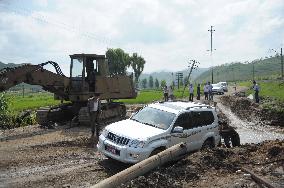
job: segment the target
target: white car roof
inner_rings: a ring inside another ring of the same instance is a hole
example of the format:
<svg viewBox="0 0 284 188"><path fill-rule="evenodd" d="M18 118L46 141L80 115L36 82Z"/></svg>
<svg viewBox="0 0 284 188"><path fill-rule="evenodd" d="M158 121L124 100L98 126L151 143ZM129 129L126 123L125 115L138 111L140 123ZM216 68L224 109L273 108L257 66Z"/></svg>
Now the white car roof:
<svg viewBox="0 0 284 188"><path fill-rule="evenodd" d="M151 107L162 110L173 113L177 114L182 111L193 109L197 109L195 108L201 109L199 108L214 109L211 106L204 104L193 102L179 101L175 101L173 102L161 102L149 104L148 106Z"/></svg>

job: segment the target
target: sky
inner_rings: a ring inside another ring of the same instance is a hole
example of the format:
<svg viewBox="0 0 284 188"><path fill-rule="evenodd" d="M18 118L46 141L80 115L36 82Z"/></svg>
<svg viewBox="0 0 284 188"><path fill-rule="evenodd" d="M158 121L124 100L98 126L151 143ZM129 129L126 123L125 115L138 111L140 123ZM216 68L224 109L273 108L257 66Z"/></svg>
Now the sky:
<svg viewBox="0 0 284 188"><path fill-rule="evenodd" d="M268 50L272 48L279 52L284 43L284 0L216 0L212 1L204 0L126 0L122 1L114 0L23 0L0 0L0 61L4 63L26 63L39 64L50 60L58 63L65 74L69 75L69 54L80 53L89 53L104 54L108 48L120 48L130 54L137 52L146 60L144 72L148 73L158 71L178 71L187 68L189 61L193 59L200 62L200 67L208 67L237 61L241 62L250 61L268 56L275 55L274 51ZM213 39L213 52L210 56L210 26L214 26Z"/></svg>

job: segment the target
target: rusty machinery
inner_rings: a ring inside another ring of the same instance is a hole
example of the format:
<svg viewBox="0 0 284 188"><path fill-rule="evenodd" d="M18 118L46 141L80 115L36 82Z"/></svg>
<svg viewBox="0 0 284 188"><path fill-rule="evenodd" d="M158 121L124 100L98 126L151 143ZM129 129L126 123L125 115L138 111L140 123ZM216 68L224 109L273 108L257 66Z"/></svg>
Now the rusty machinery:
<svg viewBox="0 0 284 188"><path fill-rule="evenodd" d="M44 107L37 110L37 119L39 124L48 124L46 123L66 120L70 120L75 117L78 117L78 122L84 124L89 122L88 111L86 106L88 98L94 95L98 95L104 101L102 105L102 112L100 118L103 120L110 119L116 117L124 117L126 113L125 104L111 101L114 99L124 99L135 98L137 94L136 94L133 82L132 76L122 75L110 75L107 61L104 55L90 54L74 54L70 56L71 60L70 67L70 73L69 77L64 75L57 63L50 61L36 65L27 64L13 68L5 68L0 71L0 92L4 91L18 84L23 82L34 85L40 85L45 90L54 93L55 99L69 101L71 103L63 103L60 105L53 107ZM44 66L50 64L55 68L56 74L44 68Z"/></svg>

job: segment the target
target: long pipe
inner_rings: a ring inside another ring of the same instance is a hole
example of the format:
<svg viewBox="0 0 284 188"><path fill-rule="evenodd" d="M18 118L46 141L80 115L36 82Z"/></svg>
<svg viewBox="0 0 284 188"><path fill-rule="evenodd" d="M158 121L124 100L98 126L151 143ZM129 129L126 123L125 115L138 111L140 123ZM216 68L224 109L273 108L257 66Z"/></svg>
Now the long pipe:
<svg viewBox="0 0 284 188"><path fill-rule="evenodd" d="M113 188L118 186L122 184L123 183L127 182L150 171L157 167L162 165L170 161L175 160L182 156L186 154L187 151L185 143L180 143L169 148L138 163L114 175L104 180L93 186L91 187L94 188Z"/></svg>
<svg viewBox="0 0 284 188"><path fill-rule="evenodd" d="M266 187L271 188L275 188L275 186L274 186L269 182L258 176L249 170L245 168L240 168L245 172L251 174L252 179L253 179L259 184L264 184Z"/></svg>

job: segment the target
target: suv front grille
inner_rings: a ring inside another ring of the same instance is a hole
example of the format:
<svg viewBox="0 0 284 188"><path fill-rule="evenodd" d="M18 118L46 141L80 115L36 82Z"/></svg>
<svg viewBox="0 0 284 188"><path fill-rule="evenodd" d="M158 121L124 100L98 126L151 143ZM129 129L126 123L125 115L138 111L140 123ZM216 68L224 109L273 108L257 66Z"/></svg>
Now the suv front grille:
<svg viewBox="0 0 284 188"><path fill-rule="evenodd" d="M123 145L127 145L129 143L130 139L123 137L117 135L110 132L109 132L107 136L108 139L118 144Z"/></svg>

